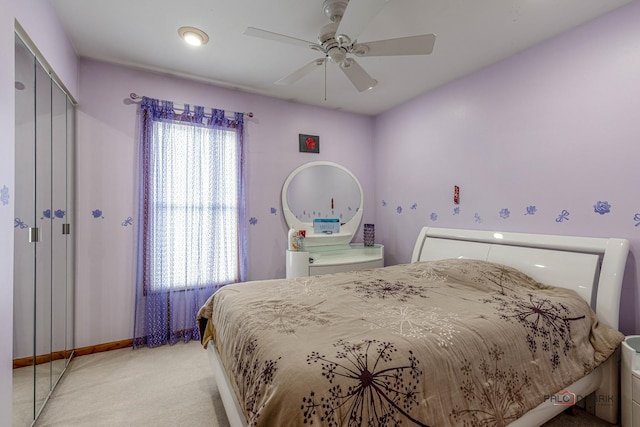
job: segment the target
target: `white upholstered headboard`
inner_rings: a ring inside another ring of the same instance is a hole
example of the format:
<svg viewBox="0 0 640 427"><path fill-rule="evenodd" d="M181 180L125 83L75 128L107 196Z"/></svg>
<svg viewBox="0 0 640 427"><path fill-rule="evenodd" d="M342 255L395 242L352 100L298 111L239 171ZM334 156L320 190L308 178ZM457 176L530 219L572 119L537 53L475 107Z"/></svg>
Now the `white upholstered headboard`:
<svg viewBox="0 0 640 427"><path fill-rule="evenodd" d="M470 230L423 227L416 241L411 262L453 258L465 258L485 260L510 266L520 270L542 283L572 289L591 304L601 322L613 328L618 328L620 299L623 276L630 244L626 239L582 237Z"/></svg>

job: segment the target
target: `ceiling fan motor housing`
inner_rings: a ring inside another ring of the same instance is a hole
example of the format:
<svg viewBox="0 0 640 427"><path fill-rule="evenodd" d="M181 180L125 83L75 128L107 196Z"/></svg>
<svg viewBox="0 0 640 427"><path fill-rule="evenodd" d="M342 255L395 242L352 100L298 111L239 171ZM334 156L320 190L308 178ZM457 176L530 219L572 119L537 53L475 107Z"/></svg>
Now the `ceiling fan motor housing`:
<svg viewBox="0 0 640 427"><path fill-rule="evenodd" d="M348 0L325 0L323 3L323 10L325 15L333 22L339 22L342 17L343 16L348 4Z"/></svg>
<svg viewBox="0 0 640 427"><path fill-rule="evenodd" d="M338 22L332 22L322 27L318 36L318 41L331 61L337 64L341 64L347 56L348 50L339 44L335 37L335 33L338 26Z"/></svg>
<svg viewBox="0 0 640 427"><path fill-rule="evenodd" d="M321 28L317 38L319 43L327 50L331 48L335 43L336 47L338 44L334 37L337 29L338 25L337 23L330 23L325 25Z"/></svg>

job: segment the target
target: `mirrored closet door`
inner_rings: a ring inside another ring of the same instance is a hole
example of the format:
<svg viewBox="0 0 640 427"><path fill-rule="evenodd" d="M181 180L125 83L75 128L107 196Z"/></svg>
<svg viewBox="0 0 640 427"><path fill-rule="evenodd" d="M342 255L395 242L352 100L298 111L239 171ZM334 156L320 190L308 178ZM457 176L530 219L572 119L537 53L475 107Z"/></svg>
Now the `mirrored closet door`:
<svg viewBox="0 0 640 427"><path fill-rule="evenodd" d="M15 161L16 165L14 269L13 418L13 427L29 426L33 424L71 359L74 347L73 334L73 281L74 261L72 225L73 217L73 180L75 109L70 99L56 83L20 37L16 35L15 48L15 112L16 120Z"/></svg>

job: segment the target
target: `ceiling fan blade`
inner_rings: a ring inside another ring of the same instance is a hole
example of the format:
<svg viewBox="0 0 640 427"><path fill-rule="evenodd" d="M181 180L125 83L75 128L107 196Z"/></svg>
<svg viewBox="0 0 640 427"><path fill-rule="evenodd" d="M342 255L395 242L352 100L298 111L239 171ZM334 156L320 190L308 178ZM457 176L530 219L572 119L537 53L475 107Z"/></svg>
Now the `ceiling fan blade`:
<svg viewBox="0 0 640 427"><path fill-rule="evenodd" d="M275 84L280 85L289 85L294 83L303 77L310 73L318 67L324 64L327 58L320 58L315 60L314 60L288 75L275 82Z"/></svg>
<svg viewBox="0 0 640 427"><path fill-rule="evenodd" d="M252 27L248 27L244 32L245 35L276 41L281 42L287 43L309 48L314 46L319 47L318 43L316 43L296 38L260 29Z"/></svg>
<svg viewBox="0 0 640 427"><path fill-rule="evenodd" d="M389 0L350 0L336 31L336 40L341 36L346 36L348 40L345 44L353 44L369 22L379 13Z"/></svg>
<svg viewBox="0 0 640 427"><path fill-rule="evenodd" d="M372 78L356 61L351 58L346 58L340 66L342 70L359 92L361 92L372 88L377 85L378 81Z"/></svg>
<svg viewBox="0 0 640 427"><path fill-rule="evenodd" d="M400 38L383 40L363 43L354 46L353 53L359 57L376 56L414 55L426 55L432 53L436 37L433 33L427 35L413 36Z"/></svg>

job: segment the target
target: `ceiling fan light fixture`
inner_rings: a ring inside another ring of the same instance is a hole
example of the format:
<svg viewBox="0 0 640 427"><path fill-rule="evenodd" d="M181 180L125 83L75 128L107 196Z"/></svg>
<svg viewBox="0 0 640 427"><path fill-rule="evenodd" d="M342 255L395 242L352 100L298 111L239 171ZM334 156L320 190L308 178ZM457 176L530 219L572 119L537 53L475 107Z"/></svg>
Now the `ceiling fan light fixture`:
<svg viewBox="0 0 640 427"><path fill-rule="evenodd" d="M335 47L330 49L327 53L327 54L331 60L333 62L337 64L343 64L347 58L347 53L344 49L337 47ZM348 67L348 64L344 65Z"/></svg>
<svg viewBox="0 0 640 427"><path fill-rule="evenodd" d="M209 40L208 35L203 31L197 28L188 26L178 28L178 32L179 36L187 43L194 46L200 46L206 44Z"/></svg>

